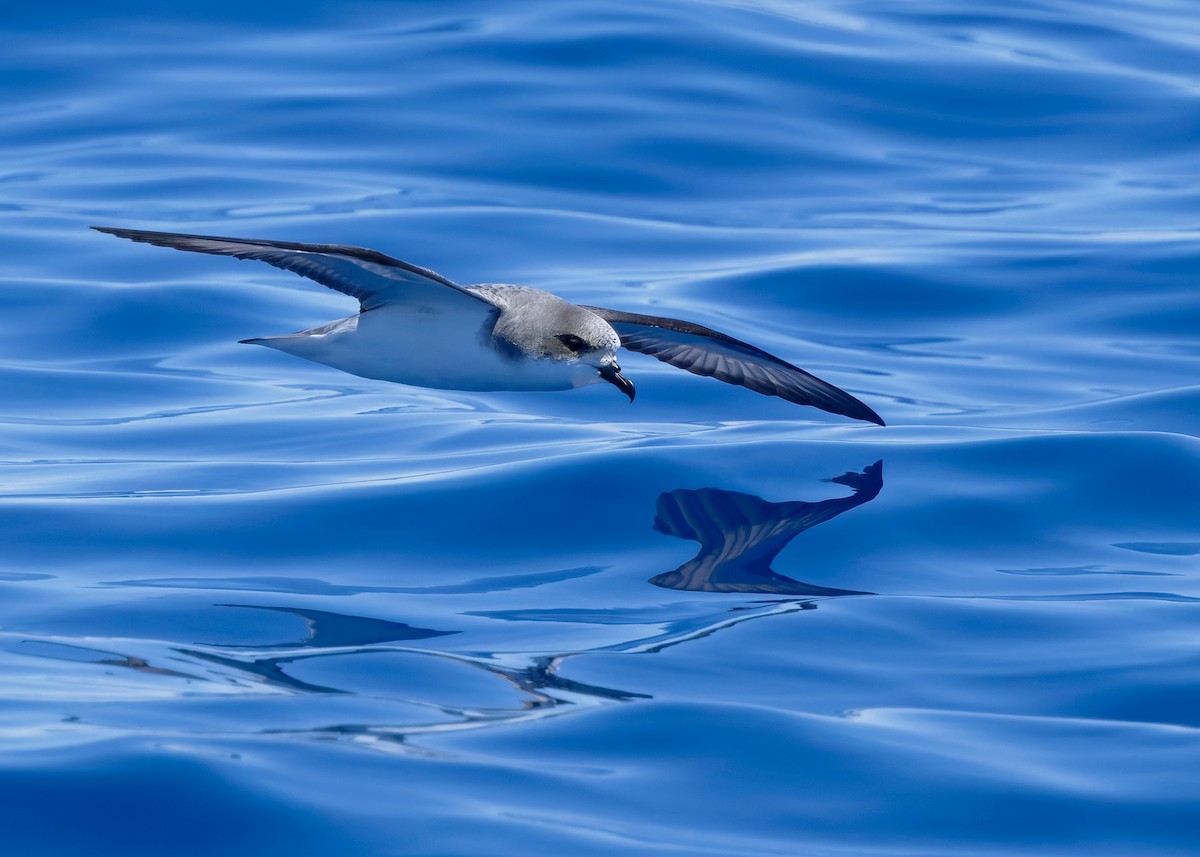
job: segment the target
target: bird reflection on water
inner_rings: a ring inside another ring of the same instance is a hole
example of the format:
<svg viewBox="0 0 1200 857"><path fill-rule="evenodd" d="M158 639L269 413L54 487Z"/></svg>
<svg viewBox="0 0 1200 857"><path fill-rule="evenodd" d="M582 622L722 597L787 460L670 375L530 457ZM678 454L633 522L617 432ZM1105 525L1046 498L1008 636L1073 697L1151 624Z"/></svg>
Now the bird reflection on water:
<svg viewBox="0 0 1200 857"><path fill-rule="evenodd" d="M155 656L119 658L104 652L104 664L189 678L193 685L213 682L254 692L259 688L277 693L356 694L357 690L306 681L290 672L292 665L315 659L387 654L417 656L476 669L503 680L520 694L513 704L500 707L451 705L436 699L407 699L404 685L388 691L387 697L437 711L428 722L345 723L305 729L269 728L265 732L307 734L374 743L382 747L402 748L411 737L429 732L477 728L643 698L648 694L580 682L558 674L566 659L583 655L641 654L665 650L750 620L815 609L815 598L871 594L860 591L814 585L780 575L770 567L778 554L800 533L874 499L882 489L882 461L856 472L849 472L827 481L853 489L849 496L813 502L770 502L752 495L712 488L671 490L658 497L654 529L663 534L700 542L698 555L673 570L653 576L648 582L667 589L716 594L776 596L760 600L726 599L583 610L541 609L447 612L447 622L464 616L510 622L585 623L592 631L590 646L569 651L480 652L455 650L458 629L438 630L393 621L298 607L245 604L218 604L219 609L244 608L290 614L303 622L303 639L267 645L173 645ZM546 587L603 571L598 567L546 576ZM430 593L449 598L460 591L474 593L485 581L432 589ZM149 661L162 659L190 664L188 673L156 670ZM419 588L380 588L380 594L419 594ZM422 647L414 643L448 637L439 647ZM142 581L161 587L170 581Z"/></svg>
<svg viewBox="0 0 1200 857"><path fill-rule="evenodd" d="M882 488L882 460L857 473L851 471L827 481L851 487L854 493L848 497L821 501L770 503L756 496L710 488L695 490L680 489L660 495L654 528L661 533L700 542L701 550L697 556L670 572L654 576L649 582L661 587L689 591L815 596L859 595L872 593L812 585L777 574L769 567L777 555L800 533L875 498Z"/></svg>

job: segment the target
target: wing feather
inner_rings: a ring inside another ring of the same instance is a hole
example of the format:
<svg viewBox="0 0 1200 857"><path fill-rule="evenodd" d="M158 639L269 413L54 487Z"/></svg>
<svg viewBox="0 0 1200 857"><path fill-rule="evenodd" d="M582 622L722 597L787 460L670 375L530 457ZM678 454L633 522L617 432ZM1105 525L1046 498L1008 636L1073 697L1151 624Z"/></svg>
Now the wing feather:
<svg viewBox="0 0 1200 857"><path fill-rule="evenodd" d="M496 306L486 295L469 290L432 271L393 258L377 251L352 246L218 237L93 226L98 231L139 242L181 250L259 261L290 271L358 299L364 311L395 302L410 302L423 297L436 302L456 294L491 307Z"/></svg>
<svg viewBox="0 0 1200 857"><path fill-rule="evenodd" d="M644 353L689 372L745 387L761 394L779 397L798 404L814 406L825 411L883 425L884 421L869 407L850 394L771 354L727 335L703 326L680 320L585 306L589 310L609 322L621 338L622 347Z"/></svg>

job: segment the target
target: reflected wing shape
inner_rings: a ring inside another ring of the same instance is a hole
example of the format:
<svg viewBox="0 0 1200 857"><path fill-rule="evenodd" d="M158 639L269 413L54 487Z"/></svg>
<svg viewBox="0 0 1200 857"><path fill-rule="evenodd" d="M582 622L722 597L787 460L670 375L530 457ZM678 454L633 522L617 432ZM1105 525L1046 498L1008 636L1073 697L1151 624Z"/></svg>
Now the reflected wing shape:
<svg viewBox="0 0 1200 857"><path fill-rule="evenodd" d="M261 261L281 269L290 271L358 299L364 311L392 303L404 303L421 299L439 301L458 294L475 305L495 306L485 295L473 292L432 271L393 258L377 251L350 246L205 236L92 226L95 230L138 242L187 251Z"/></svg>
<svg viewBox="0 0 1200 857"><path fill-rule="evenodd" d="M869 407L850 394L762 350L717 331L685 321L585 306L589 310L609 322L619 335L623 347L652 356L662 361L697 375L708 376L767 395L776 396L798 404L810 405L829 412L884 425L884 421Z"/></svg>
<svg viewBox="0 0 1200 857"><path fill-rule="evenodd" d="M771 570L773 560L797 535L875 498L883 487L881 460L857 473L850 472L829 481L853 488L852 496L816 502L771 503L755 496L713 488L695 490L678 489L659 496L654 529L661 533L699 542L702 548L695 557L674 570L651 578L649 582L660 587L691 591L761 593L796 595L845 595L870 593L819 586L788 578Z"/></svg>

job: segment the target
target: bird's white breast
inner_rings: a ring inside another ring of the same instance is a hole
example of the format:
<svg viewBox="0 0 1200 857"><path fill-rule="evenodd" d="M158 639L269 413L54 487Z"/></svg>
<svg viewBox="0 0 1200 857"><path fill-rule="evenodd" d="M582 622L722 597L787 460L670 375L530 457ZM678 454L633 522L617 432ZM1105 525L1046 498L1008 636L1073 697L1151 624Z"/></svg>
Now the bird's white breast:
<svg viewBox="0 0 1200 857"><path fill-rule="evenodd" d="M386 305L347 319L290 336L264 340L262 344L363 377L433 388L486 391L493 390L564 390L600 381L596 368L574 361L530 358L498 349L491 334L496 312L492 309L473 317L439 307L408 305Z"/></svg>

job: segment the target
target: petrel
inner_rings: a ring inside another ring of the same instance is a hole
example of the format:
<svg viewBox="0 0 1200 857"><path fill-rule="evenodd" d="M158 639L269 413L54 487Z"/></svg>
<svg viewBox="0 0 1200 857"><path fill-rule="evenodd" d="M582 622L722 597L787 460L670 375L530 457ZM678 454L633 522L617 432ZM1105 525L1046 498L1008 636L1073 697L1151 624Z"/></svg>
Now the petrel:
<svg viewBox="0 0 1200 857"><path fill-rule="evenodd" d="M188 251L260 261L293 272L360 300L360 311L355 315L287 335L248 339L241 342L266 346L363 377L431 388L479 391L560 391L607 380L633 400L636 390L616 361L617 347L647 354L681 369L836 414L884 425L873 409L846 392L769 353L719 332L691 322L571 303L543 290L512 284L459 285L437 273L376 251L352 246L206 236L104 227L91 228L133 241Z"/></svg>

